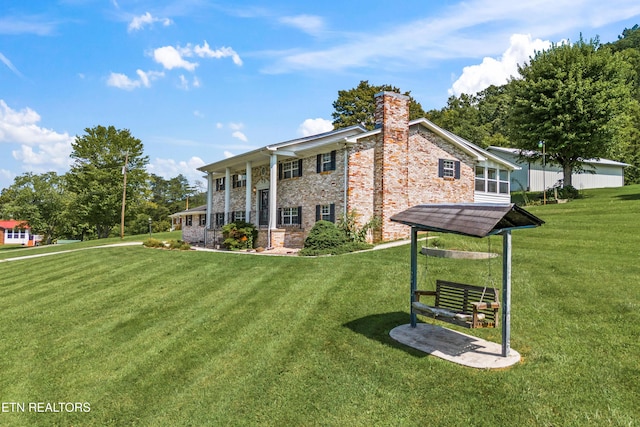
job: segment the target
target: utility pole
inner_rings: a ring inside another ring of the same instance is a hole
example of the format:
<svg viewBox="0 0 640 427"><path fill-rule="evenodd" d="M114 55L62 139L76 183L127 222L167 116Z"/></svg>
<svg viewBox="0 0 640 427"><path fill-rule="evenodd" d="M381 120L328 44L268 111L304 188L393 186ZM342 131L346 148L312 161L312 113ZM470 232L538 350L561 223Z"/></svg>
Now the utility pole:
<svg viewBox="0 0 640 427"><path fill-rule="evenodd" d="M124 237L124 229L125 207L126 202L127 170L129 152L128 154L128 150L125 154L125 161L122 169L123 179L123 192L122 199L121 222L121 226L120 233L121 241Z"/></svg>
<svg viewBox="0 0 640 427"><path fill-rule="evenodd" d="M543 204L546 205L546 152L546 145L545 141L540 141L537 146L542 148L543 160L542 164L543 170Z"/></svg>

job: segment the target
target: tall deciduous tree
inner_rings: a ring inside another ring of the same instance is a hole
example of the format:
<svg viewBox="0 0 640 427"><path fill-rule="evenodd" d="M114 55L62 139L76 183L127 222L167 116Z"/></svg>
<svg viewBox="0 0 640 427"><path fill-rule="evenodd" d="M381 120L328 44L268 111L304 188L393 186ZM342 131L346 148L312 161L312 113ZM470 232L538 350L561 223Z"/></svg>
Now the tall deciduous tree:
<svg viewBox="0 0 640 427"><path fill-rule="evenodd" d="M114 127L97 126L85 129L85 134L77 137L73 143L71 157L74 161L69 176L70 186L77 196L75 208L79 216L95 229L98 238L108 237L114 226L120 223L124 182L124 174L126 174L126 207L137 207L144 199L147 188L147 175L145 168L149 158L143 155L143 143L132 135L128 129L118 130ZM132 209L127 209L127 218L131 217Z"/></svg>
<svg viewBox="0 0 640 427"><path fill-rule="evenodd" d="M341 128L361 124L368 129L373 129L375 124L374 116L375 112L375 94L384 91L391 91L401 93L400 89L390 85L383 85L371 86L367 80L360 82L357 87L349 90L342 90L338 91L338 99L332 103L334 110L332 114L334 128ZM410 96L410 92L403 93L410 97L409 110L410 120L425 117L425 113L421 105Z"/></svg>
<svg viewBox="0 0 640 427"><path fill-rule="evenodd" d="M565 185L571 185L571 172L580 170L584 159L605 157L610 155L620 143L621 131L629 126L629 112L633 104L631 84L633 73L629 64L621 55L612 53L609 49L600 49L598 40L586 42L581 39L573 44L553 45L549 50L537 52L528 65L518 68L522 79L511 81L512 109L509 119L509 131L511 140L521 149L538 150L539 141L544 141L548 160L562 166Z"/></svg>
<svg viewBox="0 0 640 427"><path fill-rule="evenodd" d="M64 177L59 176L54 172L48 172L41 175L26 173L15 178L11 186L2 190L0 201L2 216L28 221L33 233L42 234L46 243L60 236L64 223L67 193L65 186Z"/></svg>

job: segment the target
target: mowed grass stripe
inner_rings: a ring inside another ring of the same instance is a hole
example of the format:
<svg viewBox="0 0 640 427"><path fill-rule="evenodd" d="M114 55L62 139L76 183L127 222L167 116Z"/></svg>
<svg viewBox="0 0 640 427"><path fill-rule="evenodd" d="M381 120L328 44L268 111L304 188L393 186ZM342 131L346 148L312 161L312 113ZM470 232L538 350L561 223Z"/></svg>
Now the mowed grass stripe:
<svg viewBox="0 0 640 427"><path fill-rule="evenodd" d="M630 188L587 192L587 198L564 204L529 208L548 223L539 229L514 232L512 322L512 346L522 354L524 362L506 371L481 371L461 367L400 346L387 336L391 328L408 321L409 246L329 258L304 259L193 252L169 252L138 247L101 249L35 259L18 269L18 261L0 265L8 273L0 288L4 306L0 320L0 401L80 399L92 402L90 414L0 414L4 425L451 425L489 423L499 425L637 425L640 413L637 403L638 362L640 326L637 252L640 226L634 219L640 210L640 187ZM437 278L483 285L487 275L487 262L429 259L427 289ZM445 247L463 246L485 250L486 240L441 236ZM500 342L500 330L465 331ZM490 264L500 286L501 263L499 259ZM491 243L494 252L502 248L498 236ZM53 272L56 257L65 275Z"/></svg>

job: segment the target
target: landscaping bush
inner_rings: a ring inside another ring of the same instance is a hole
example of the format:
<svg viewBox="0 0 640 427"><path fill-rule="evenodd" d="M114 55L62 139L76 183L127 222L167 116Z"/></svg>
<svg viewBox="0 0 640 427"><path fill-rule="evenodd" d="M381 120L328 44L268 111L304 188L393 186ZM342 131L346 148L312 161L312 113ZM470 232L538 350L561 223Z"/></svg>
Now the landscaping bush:
<svg viewBox="0 0 640 427"><path fill-rule="evenodd" d="M568 185L561 187L555 187L547 190L547 199L555 199L557 194L557 199L576 199L580 197L579 191L574 187L570 185Z"/></svg>
<svg viewBox="0 0 640 427"><path fill-rule="evenodd" d="M310 250L321 251L338 247L345 244L347 242L347 238L344 232L336 227L334 223L327 221L321 220L316 222L312 229L310 231L304 243L304 248Z"/></svg>
<svg viewBox="0 0 640 427"><path fill-rule="evenodd" d="M231 250L252 249L257 239L258 231L255 226L256 225L243 221L236 221L231 223L224 225L222 229L224 239L223 244L224 247Z"/></svg>
<svg viewBox="0 0 640 427"><path fill-rule="evenodd" d="M178 250L191 250L191 245L181 240L170 240L166 242L153 238L149 238L143 241L143 246L153 248L171 249Z"/></svg>
<svg viewBox="0 0 640 427"><path fill-rule="evenodd" d="M350 241L346 233L331 222L327 221L318 221L311 230L304 243L304 247L298 254L305 256L332 255L336 255L370 248L372 245L362 242Z"/></svg>
<svg viewBox="0 0 640 427"><path fill-rule="evenodd" d="M164 242L158 239L153 238L149 238L144 241L143 242L143 246L147 247L156 248L164 247Z"/></svg>
<svg viewBox="0 0 640 427"><path fill-rule="evenodd" d="M181 240L169 240L167 243L169 249L180 250L189 250L191 249L191 245Z"/></svg>

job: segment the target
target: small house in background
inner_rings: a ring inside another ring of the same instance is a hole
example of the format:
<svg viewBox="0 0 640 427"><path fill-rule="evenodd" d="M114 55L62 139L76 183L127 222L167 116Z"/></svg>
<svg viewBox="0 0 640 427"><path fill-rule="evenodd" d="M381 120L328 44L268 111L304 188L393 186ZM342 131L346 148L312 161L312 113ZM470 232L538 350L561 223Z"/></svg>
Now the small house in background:
<svg viewBox="0 0 640 427"><path fill-rule="evenodd" d="M424 119L409 120L409 97L394 92L382 92L376 95L375 130L369 130L357 125L303 138L277 143L208 164L199 168L208 177L207 205L173 214L172 222L177 225L181 222L183 240L192 243L202 242L208 246L217 245L221 227L225 224L240 220L254 223L259 229L257 245L268 248L284 247L300 248L313 225L320 220L336 222L347 213L356 213L359 226L375 218L380 224L369 237L370 242L390 241L409 237L409 227L390 221L391 216L412 206L425 203L510 203L509 174L519 167Z"/></svg>
<svg viewBox="0 0 640 427"><path fill-rule="evenodd" d="M35 246L37 240L32 236L30 226L25 221L13 220L0 220L0 245L17 244L25 246Z"/></svg>
<svg viewBox="0 0 640 427"><path fill-rule="evenodd" d="M563 178L562 168L557 165L547 163L543 169L542 160L535 160L527 161L520 158L521 149L491 146L486 150L509 162L517 165L521 168L512 172L510 180L511 191L543 191L543 187L550 188L561 185ZM584 172L572 174L572 184L577 190L596 188L619 187L624 186L624 169L629 164L602 158L600 159L588 159L583 162Z"/></svg>

